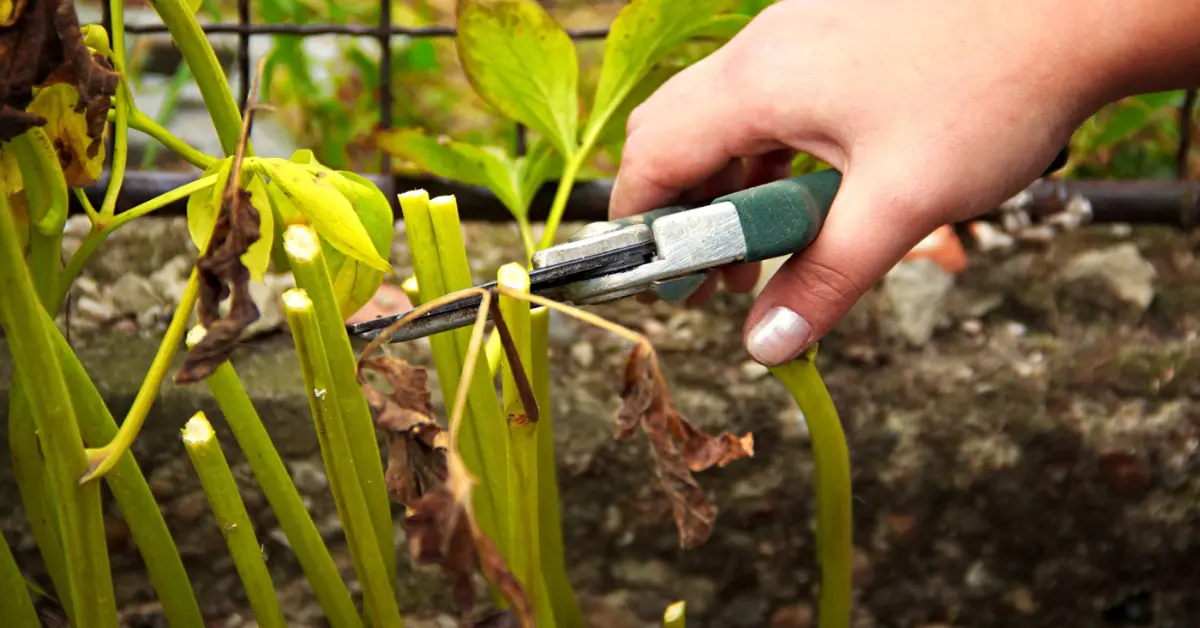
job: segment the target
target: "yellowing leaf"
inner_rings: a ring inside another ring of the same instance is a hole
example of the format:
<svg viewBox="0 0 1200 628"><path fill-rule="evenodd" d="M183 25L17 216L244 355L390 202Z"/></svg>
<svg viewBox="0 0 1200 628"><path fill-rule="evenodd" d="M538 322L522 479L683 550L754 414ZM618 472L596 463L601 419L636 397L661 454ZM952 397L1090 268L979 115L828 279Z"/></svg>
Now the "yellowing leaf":
<svg viewBox="0 0 1200 628"><path fill-rule="evenodd" d="M28 243L29 235L29 224L25 196L23 192L23 181L19 165L15 154L10 145L0 146L0 192L5 194L17 227L20 247L24 250Z"/></svg>
<svg viewBox="0 0 1200 628"><path fill-rule="evenodd" d="M27 4L27 0L0 0L0 28L6 28L13 25L22 15Z"/></svg>
<svg viewBox="0 0 1200 628"><path fill-rule="evenodd" d="M193 243L201 254L206 251L221 203L223 192L226 188L232 165L233 157L228 157L209 166L201 178L216 175L217 179L212 187L194 192L189 196L186 211L189 234Z"/></svg>
<svg viewBox="0 0 1200 628"><path fill-rule="evenodd" d="M345 171L335 171L335 181L340 181L338 186L355 207L362 222L368 233L377 252L385 258L389 255L394 232L393 214L391 208L383 194L373 183L354 173ZM384 274L355 259L342 254L323 240L326 264L329 271L342 315L347 318L360 309L373 297L384 279Z"/></svg>
<svg viewBox="0 0 1200 628"><path fill-rule="evenodd" d="M266 186L261 176L254 174L246 188L250 195L250 202L259 215L259 224L260 238L248 247L247 252L240 258L250 273L252 280L261 282L271 259L271 251L274 241L274 217L266 191Z"/></svg>
<svg viewBox="0 0 1200 628"><path fill-rule="evenodd" d="M75 86L65 83L56 83L38 90L27 110L43 117L48 121L43 128L55 148L68 185L75 188L84 187L96 181L101 173L106 151L102 137L94 140L88 136L85 111L75 111L80 99Z"/></svg>
<svg viewBox="0 0 1200 628"><path fill-rule="evenodd" d="M81 35L84 43L87 48L91 49L93 53L98 53L107 58L113 55L108 34L101 25L95 24L81 26Z"/></svg>
<svg viewBox="0 0 1200 628"><path fill-rule="evenodd" d="M464 183L488 188L516 216L522 218L527 214L528 204L523 202L517 183L518 179L517 165L498 149L477 146L447 139L428 136L420 129L408 128L389 131L380 134L374 141L377 147L401 159L412 163L421 170L437 176Z"/></svg>
<svg viewBox="0 0 1200 628"><path fill-rule="evenodd" d="M630 92L654 66L675 48L689 39L712 28L714 17L733 8L737 4L736 0L692 0L686 3L675 0L632 0L617 16L605 41L603 64L590 116L585 131L585 137L597 135Z"/></svg>
<svg viewBox="0 0 1200 628"><path fill-rule="evenodd" d="M391 272L391 265L374 248L370 235L355 212L350 202L334 185L329 174L311 171L305 166L284 159L269 158L258 161L270 179L307 219L310 225L335 248L375 269L385 273Z"/></svg>
<svg viewBox="0 0 1200 628"><path fill-rule="evenodd" d="M540 5L532 0L459 0L457 50L466 75L477 93L490 104L506 116L524 124L550 139L558 150L566 156L574 153L578 145L578 66L575 48L569 36Z"/></svg>

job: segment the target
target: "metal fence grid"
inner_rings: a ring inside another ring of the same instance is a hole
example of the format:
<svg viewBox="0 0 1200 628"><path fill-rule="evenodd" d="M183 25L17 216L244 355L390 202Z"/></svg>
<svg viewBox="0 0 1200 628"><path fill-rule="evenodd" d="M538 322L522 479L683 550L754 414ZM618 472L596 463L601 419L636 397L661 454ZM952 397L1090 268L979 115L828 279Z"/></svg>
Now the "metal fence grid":
<svg viewBox="0 0 1200 628"><path fill-rule="evenodd" d="M1180 136L1175 159L1176 181L1097 182L1041 182L1034 188L1035 210L1046 214L1057 210L1069 193L1090 193L1097 219L1111 218L1137 222L1168 222L1187 227L1195 225L1200 214L1200 183L1186 180L1198 91L1190 89L1179 111ZM391 0L379 0L379 18L375 26L343 24L254 24L251 19L251 0L237 0L237 22L200 24L206 34L237 34L236 64L239 80L239 104L244 111L253 77L249 51L252 36L292 35L305 36L334 35L373 38L380 44L379 83L380 129L392 128L393 80L391 57L393 37L428 38L456 37L456 28L444 26L407 26L392 24ZM382 157L380 173L362 173L379 186L394 205L396 190L424 187L431 195L454 194L459 198L464 220L508 221L511 215L488 190L432 177L412 178L392 174L390 157L385 153ZM170 172L132 170L127 174L118 206L126 208L190 181L191 176ZM606 218L611 181L579 181L571 195L564 217L568 220L597 220ZM529 218L536 220L546 217L553 193L550 183L535 197ZM168 33L166 26L159 24L126 24L125 29L128 36ZM605 28L567 30L573 40L603 39L609 31ZM107 173L87 191L101 197L108 180ZM517 124L516 152L524 153L524 129ZM111 31L109 4L103 1L103 27ZM183 212L183 202L164 209L171 213Z"/></svg>

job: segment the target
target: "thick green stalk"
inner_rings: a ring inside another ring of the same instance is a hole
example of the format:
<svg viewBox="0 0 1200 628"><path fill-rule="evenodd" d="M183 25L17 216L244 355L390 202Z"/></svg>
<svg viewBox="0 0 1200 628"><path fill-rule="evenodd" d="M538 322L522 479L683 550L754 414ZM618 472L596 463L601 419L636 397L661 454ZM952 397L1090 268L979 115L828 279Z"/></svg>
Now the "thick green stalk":
<svg viewBox="0 0 1200 628"><path fill-rule="evenodd" d="M35 627L42 625L33 605L32 599L26 582L6 541L0 536L0 591L5 591L4 595L0 595L0 614L8 625Z"/></svg>
<svg viewBox="0 0 1200 628"><path fill-rule="evenodd" d="M554 244L554 239L559 226L576 177L585 157L590 150L590 145L583 147L569 158L563 170L547 219L544 233L539 245L539 249L545 249Z"/></svg>
<svg viewBox="0 0 1200 628"><path fill-rule="evenodd" d="M204 170L217 161L216 157L211 156L193 147L138 109L134 109L131 114L129 122L130 127L149 136L159 143L149 145L143 159L142 169L152 169L155 157L154 153L159 145L164 146L192 165ZM185 79L190 78L190 73L186 73L188 66L181 64L180 69ZM163 108L167 107L168 103L164 102ZM174 86L174 78L171 85ZM145 164L148 160L150 165Z"/></svg>
<svg viewBox="0 0 1200 628"><path fill-rule="evenodd" d="M198 412L189 420L181 431L184 444L232 557L258 625L264 628L285 627L286 622L249 515L245 508L236 482L213 430L203 412Z"/></svg>
<svg viewBox="0 0 1200 628"><path fill-rule="evenodd" d="M14 474L17 484L25 515L60 603L68 615L68 622L72 624L75 610L68 583L66 561L58 533L54 509L50 499L50 489L47 485L46 469L39 447L35 425L25 395L25 390L15 381L9 408L8 428Z"/></svg>
<svg viewBox="0 0 1200 628"><path fill-rule="evenodd" d="M519 369L532 388L532 339L530 307L526 301L501 294L497 304L520 363L515 364L506 357L501 366L502 395L510 448L507 469L507 488L511 501L508 510L508 527L513 541L509 551L509 565L513 574L523 585L534 606L537 626L552 627L556 625L542 577L539 528L539 459L538 442L541 437L541 424L530 420L531 411L525 407L514 373ZM529 293L530 277L521 264L511 263L500 268L497 275L498 284L516 292ZM537 416L535 407L531 416Z"/></svg>
<svg viewBox="0 0 1200 628"><path fill-rule="evenodd" d="M119 509L123 512L133 540L143 559L167 621L172 628L203 628L204 622L180 555L155 498L132 452L127 452L105 477L105 481L113 495ZM52 337L79 421L80 431L86 444L95 445L111 441L118 434L118 427L108 407L83 366L61 333L54 329Z"/></svg>
<svg viewBox="0 0 1200 628"><path fill-rule="evenodd" d="M539 527L538 534L542 577L546 595L551 602L557 626L576 627L586 625L575 594L566 572L557 468L553 436L552 402L549 352L549 309L540 307L531 311L531 368L534 393L539 407L537 450L538 468L537 486Z"/></svg>
<svg viewBox="0 0 1200 628"><path fill-rule="evenodd" d="M313 309L313 303L302 289L292 289L284 294L283 299L306 385L306 392L318 434L324 434L323 457L334 498L364 595L364 605L372 627L402 626L393 586L386 570L384 554L395 554L389 549L383 551L375 537L367 501L356 473L351 444L341 416L341 410L334 397L334 381L326 351L326 346Z"/></svg>
<svg viewBox="0 0 1200 628"><path fill-rule="evenodd" d="M420 302L428 303L449 293L442 275L437 242L429 210L429 196L425 190L413 190L399 195L414 272ZM463 366L463 359L459 352L455 336L450 333L438 333L429 338L440 388L448 409L456 398ZM499 543L497 523L498 512L490 484L485 482L478 485L473 493L473 509L480 528ZM474 422L464 420L458 435L459 452L471 473L477 477L484 477L483 450Z"/></svg>
<svg viewBox="0 0 1200 628"><path fill-rule="evenodd" d="M86 235L79 248L73 253L61 275L55 299L55 311L60 306L73 283L78 277L86 263L99 245L113 232L131 221L215 184L217 177L213 175L186 184L136 206L117 215L100 228L93 225L93 229Z"/></svg>
<svg viewBox="0 0 1200 628"><path fill-rule="evenodd" d="M664 613L663 624L663 628L685 628L686 624L686 607L685 602L679 601L668 606Z"/></svg>
<svg viewBox="0 0 1200 628"><path fill-rule="evenodd" d="M128 124L129 112L132 107L132 96L125 77L126 65L126 46L123 14L124 0L109 0L112 59L114 70L121 78L118 85L115 112L113 153L108 187L99 212L102 219L109 218L115 213L116 203L123 181L126 169L128 153Z"/></svg>
<svg viewBox="0 0 1200 628"><path fill-rule="evenodd" d="M242 118L220 63L188 4L185 0L150 0L151 5L163 21L185 61L193 73L226 157L234 155L241 134ZM246 145L246 155L252 155L251 147Z"/></svg>
<svg viewBox="0 0 1200 628"><path fill-rule="evenodd" d="M120 427L116 437L103 447L87 449L88 466L86 474L80 479L80 483L104 476L119 462L136 438L155 400L184 336L188 320L197 299L199 290L198 272L193 269L164 337L130 409Z"/></svg>
<svg viewBox="0 0 1200 628"><path fill-rule="evenodd" d="M62 248L62 236L61 232L48 236L41 233L36 229L31 229L29 243L29 270L39 301L44 307L49 308L55 304L55 298L59 283L60 272L62 268L61 256Z"/></svg>
<svg viewBox="0 0 1200 628"><path fill-rule="evenodd" d="M512 507L506 483L506 468L509 457L509 444L502 406L495 393L493 374L488 368L487 360L478 360L468 390L468 411L463 428L469 429L477 439L481 466L478 476L490 494L496 513L493 527L486 527L487 521L480 516L480 527L495 541L503 554L508 558L512 535L505 513ZM455 198L451 196L442 196L429 201L429 215L436 242L440 270L446 292L451 293L472 287L472 279ZM450 332L456 343L460 361L465 361L471 335L471 328L462 328Z"/></svg>
<svg viewBox="0 0 1200 628"><path fill-rule="evenodd" d="M29 393L29 401L46 465L48 485L56 510L55 516L64 550L68 589L75 608L74 616L81 626L116 626L116 611L103 526L99 487L78 484L76 480L87 468L87 461L66 384L50 339L50 330L43 320L46 316L39 302L23 257L11 211L4 195L0 195L0 295L0 316L16 370L16 382Z"/></svg>
<svg viewBox="0 0 1200 628"><path fill-rule="evenodd" d="M315 320L320 329L333 379L330 393L336 401L348 436L357 477L370 512L370 518L392 588L396 587L396 557L391 506L384 479L384 469L373 419L364 393L357 379L357 361L346 330L318 237L312 228L304 225L294 225L285 232L284 245L297 286L305 291L312 303Z"/></svg>
<svg viewBox="0 0 1200 628"><path fill-rule="evenodd" d="M256 479L307 579L332 628L360 628L362 623L352 599L318 530L256 410L251 399L231 363L223 363L206 379L206 383L247 460ZM199 342L203 335L203 327L195 327L188 336L189 346Z"/></svg>
<svg viewBox="0 0 1200 628"><path fill-rule="evenodd" d="M821 596L818 615L820 628L847 628L850 624L851 611L853 554L851 477L848 449L838 413L815 365L816 348L791 363L770 369L773 375L783 383L799 406L812 439L816 482L818 552L821 566Z"/></svg>

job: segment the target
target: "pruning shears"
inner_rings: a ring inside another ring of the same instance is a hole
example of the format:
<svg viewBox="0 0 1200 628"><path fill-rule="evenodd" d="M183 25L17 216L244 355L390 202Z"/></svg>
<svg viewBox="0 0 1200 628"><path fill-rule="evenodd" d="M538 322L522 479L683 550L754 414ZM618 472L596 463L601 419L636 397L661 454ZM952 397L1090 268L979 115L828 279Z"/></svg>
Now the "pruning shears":
<svg viewBox="0 0 1200 628"><path fill-rule="evenodd" d="M667 301L680 302L695 291L712 269L735 263L751 263L797 253L808 247L819 233L843 178L837 170L827 170L763 184L698 204L670 206L623 219L591 223L563 243L536 252L531 259L530 292L547 298L575 305L601 304L650 290ZM403 342L474 324L481 300L477 294L428 311L394 333L387 342ZM372 340L404 314L364 322L349 327L350 334ZM1047 175L1066 163L1065 148L1047 171ZM496 287L493 282L478 287L486 290Z"/></svg>

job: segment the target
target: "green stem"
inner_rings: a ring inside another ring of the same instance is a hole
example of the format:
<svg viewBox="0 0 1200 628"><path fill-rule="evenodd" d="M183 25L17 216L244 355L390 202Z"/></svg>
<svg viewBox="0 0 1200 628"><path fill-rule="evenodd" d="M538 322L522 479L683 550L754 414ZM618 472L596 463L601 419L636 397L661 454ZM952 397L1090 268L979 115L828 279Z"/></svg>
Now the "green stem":
<svg viewBox="0 0 1200 628"><path fill-rule="evenodd" d="M584 146L569 158L564 168L553 200L539 248L544 249L554 244L554 239L577 175L586 155L591 146Z"/></svg>
<svg viewBox="0 0 1200 628"><path fill-rule="evenodd" d="M480 518L480 528L492 538L505 556L510 558L512 532L504 513L513 507L506 483L506 470L510 446L502 407L495 393L494 380L486 360L478 360L468 388L468 410L462 430L477 439L480 455L482 485L486 485L494 505L496 514L493 527L485 527L486 520ZM455 198L451 196L442 196L429 201L429 215L436 242L439 267L447 294L472 287L472 279ZM456 344L460 362L464 364L472 333L471 328L461 328L450 332Z"/></svg>
<svg viewBox="0 0 1200 628"><path fill-rule="evenodd" d="M540 554L542 576L546 595L552 606L556 623L561 626L582 626L586 624L566 572L558 478L553 435L552 402L549 351L549 309L541 307L531 311L531 345L533 390L539 406L539 434L537 442L538 476L537 481Z"/></svg>
<svg viewBox="0 0 1200 628"><path fill-rule="evenodd" d="M163 21L185 61L193 74L226 156L234 155L240 136L242 125L242 117L218 59L188 4L185 0L150 0L151 5ZM253 154L247 141L246 156Z"/></svg>
<svg viewBox="0 0 1200 628"><path fill-rule="evenodd" d="M429 196L425 190L413 190L399 195L420 302L428 303L449 293L442 275L437 242L429 209ZM454 334L438 333L429 338L439 385L448 404L457 397L463 366L463 358L459 352ZM498 513L491 483L483 481L473 493L472 506L480 528L499 544L503 540L498 534L497 519ZM473 421L464 421L459 433L459 452L465 464L475 477L484 477L483 448Z"/></svg>
<svg viewBox="0 0 1200 628"><path fill-rule="evenodd" d="M320 330L333 379L329 392L337 402L339 414L349 438L353 462L370 514L370 519L392 588L396 587L396 556L391 506L385 483L382 457L372 415L364 393L357 380L357 362L344 322L318 237L311 227L296 224L285 232L284 245L297 286L305 291L312 303L315 321Z"/></svg>
<svg viewBox="0 0 1200 628"><path fill-rule="evenodd" d="M36 429L29 407L25 389L16 382L10 402L8 432L12 456L13 471L17 484L26 520L29 524L40 554L60 603L67 614L68 623L74 625L74 607L67 577L66 561L57 531L57 522L50 498L50 489L47 485L46 467L39 448Z"/></svg>
<svg viewBox="0 0 1200 628"><path fill-rule="evenodd" d="M57 309L65 298L73 282L77 279L86 263L101 243L113 232L137 218L145 215L215 184L217 176L212 175L176 188L119 214L114 217L105 225L99 228L94 225L68 262L59 282L55 301Z"/></svg>
<svg viewBox="0 0 1200 628"><path fill-rule="evenodd" d="M362 623L351 597L321 536L259 416L246 390L231 363L227 361L218 366L206 382L239 446L244 453L256 479L307 579L332 628L360 628ZM199 342L204 329L196 326L187 338L189 346Z"/></svg>
<svg viewBox="0 0 1200 628"><path fill-rule="evenodd" d="M209 155L193 147L138 109L133 109L129 122L130 127L155 139L160 144L150 144L144 156L142 167L148 170L152 165L156 155L150 151L156 149L161 144L192 165L204 171L219 159ZM187 71L187 65L180 65L180 71ZM146 165L147 159L151 166ZM168 106L165 102L164 109Z"/></svg>
<svg viewBox="0 0 1200 628"><path fill-rule="evenodd" d="M76 480L88 465L66 384L50 339L49 323L43 322L47 315L39 303L21 251L15 224L6 197L0 193L0 295L0 318L16 369L16 381L29 392L29 400L46 466L49 491L57 510L55 514L67 568L67 583L75 609L74 616L81 626L116 626L116 611L102 516L99 487L78 484Z"/></svg>
<svg viewBox="0 0 1200 628"><path fill-rule="evenodd" d="M526 381L533 383L532 366L532 328L529 302L501 294L497 305L517 356L517 364L508 358L503 361L501 369L503 403L510 446L510 455L507 466L508 494L512 501L508 509L508 527L512 540L509 552L511 572L522 583L534 607L537 626L552 627L556 625L554 616L544 584L541 566L539 524L539 442L543 434L542 424L529 419L538 416L539 408L529 409L525 407L514 374L516 369L522 369ZM499 268L497 283L515 292L528 293L530 288L529 275L521 264L511 263Z"/></svg>
<svg viewBox="0 0 1200 628"><path fill-rule="evenodd" d="M57 312L57 302L55 298L58 289L62 267L62 237L61 232L48 236L41 233L36 229L31 229L29 241L29 269L40 304L49 311L53 313Z"/></svg>
<svg viewBox="0 0 1200 628"><path fill-rule="evenodd" d="M88 471L79 481L83 483L103 476L110 471L125 454L136 438L157 396L181 342L190 316L198 296L199 288L198 271L193 269L164 337L130 409L121 425L116 437L103 447L87 449Z"/></svg>
<svg viewBox="0 0 1200 628"><path fill-rule="evenodd" d="M7 542L0 536L0 591L4 591L5 595L0 595L0 616L5 617L9 625L34 627L42 625L34 607L27 583L24 578Z"/></svg>
<svg viewBox="0 0 1200 628"><path fill-rule="evenodd" d="M372 626L403 626L385 562L385 555L395 555L390 549L383 551L374 535L370 510L356 471L351 445L335 395L334 378L326 352L326 345L311 301L302 289L292 289L284 294L283 299L290 329L293 336L306 386L306 392L318 434L323 434L323 458L339 515L363 591L365 607Z"/></svg>
<svg viewBox="0 0 1200 628"><path fill-rule="evenodd" d="M853 554L851 477L848 449L838 413L815 365L816 348L792 363L770 369L773 375L783 383L798 404L812 438L816 484L818 553L822 570L819 615L819 628L847 628L850 624L851 611Z"/></svg>
<svg viewBox="0 0 1200 628"><path fill-rule="evenodd" d="M129 112L132 106L132 96L126 80L126 49L123 13L124 0L110 0L112 58L114 70L120 77L118 85L115 112L113 155L108 187L99 212L102 218L110 217L115 213L116 203L123 181L126 169L128 153L128 124Z"/></svg>
<svg viewBox="0 0 1200 628"><path fill-rule="evenodd" d="M99 214L92 204L90 200L87 196L86 191L82 188L72 188L72 191L83 209L93 225L100 221Z"/></svg>
<svg viewBox="0 0 1200 628"><path fill-rule="evenodd" d="M685 628L686 624L686 604L682 601L678 601L668 606L664 613L663 620L663 628Z"/></svg>
<svg viewBox="0 0 1200 628"><path fill-rule="evenodd" d="M155 498L132 452L127 452L105 478L120 511L127 514L126 519L133 540L146 565L150 580L170 627L203 628L204 622L180 555ZM118 427L108 407L83 366L62 334L56 330L51 335L69 388L84 441L92 445L107 443L118 435Z"/></svg>
<svg viewBox="0 0 1200 628"><path fill-rule="evenodd" d="M227 545L249 601L257 625L267 628L284 627L286 622L249 515L245 508L236 482L213 430L203 412L197 412L182 429L182 439Z"/></svg>

